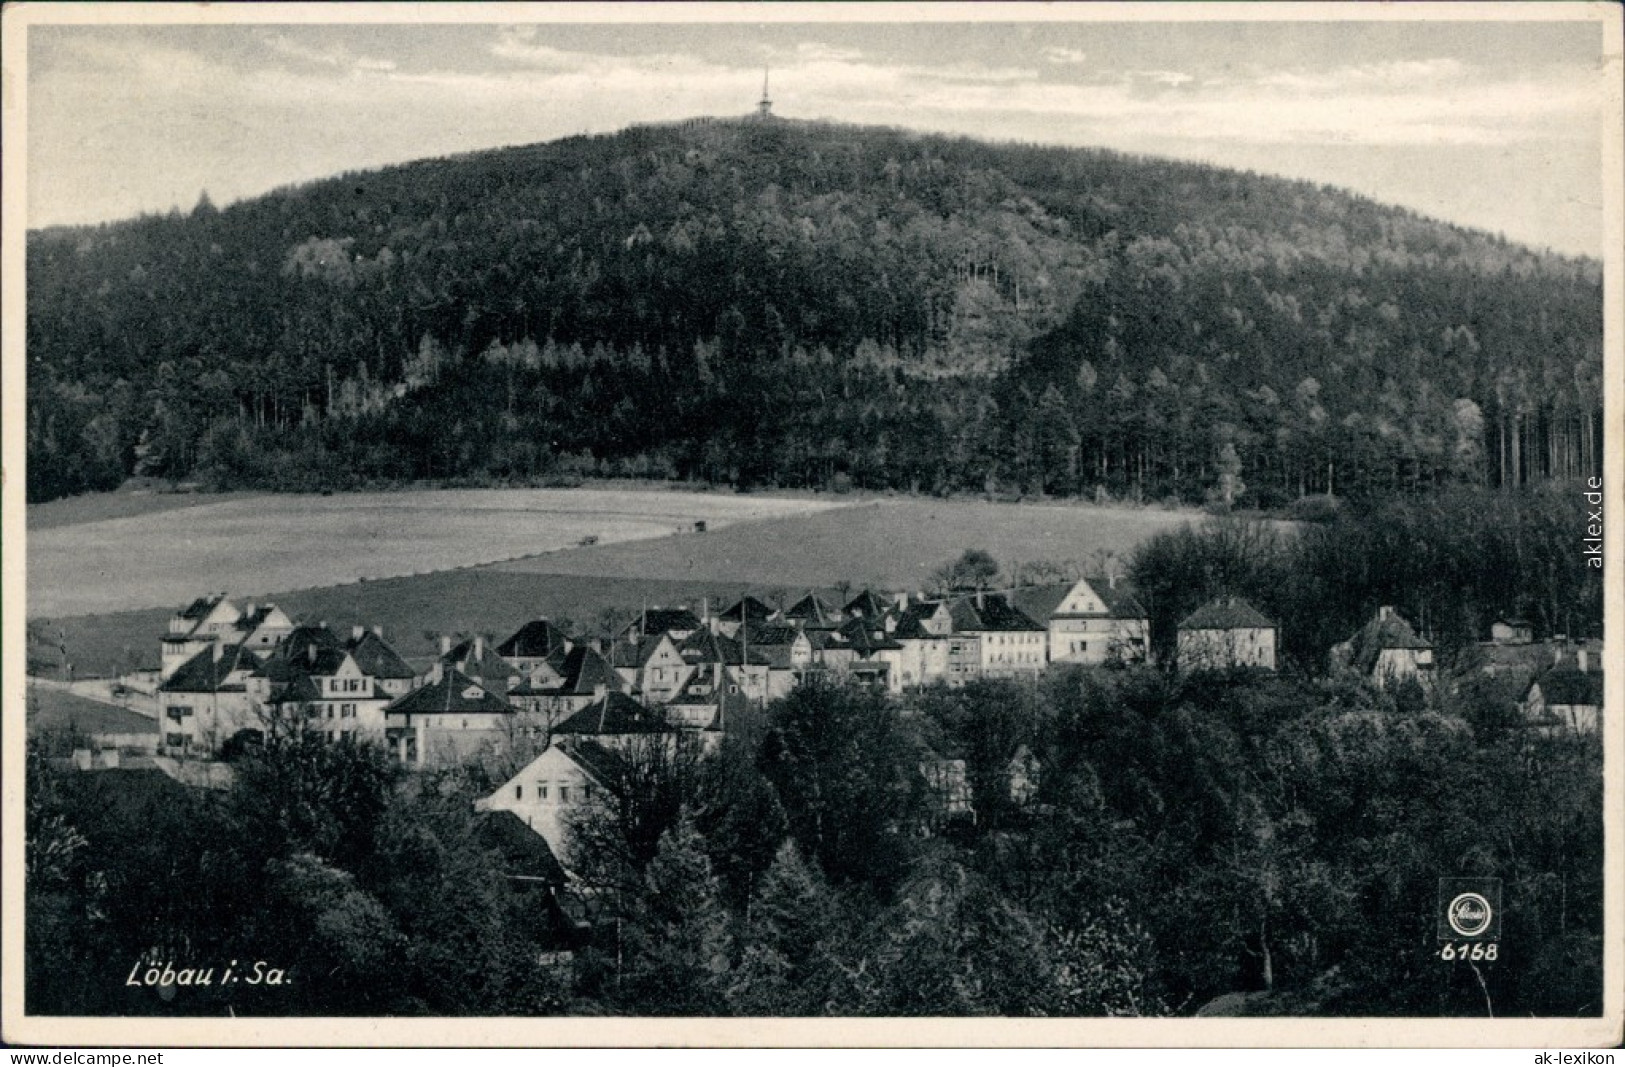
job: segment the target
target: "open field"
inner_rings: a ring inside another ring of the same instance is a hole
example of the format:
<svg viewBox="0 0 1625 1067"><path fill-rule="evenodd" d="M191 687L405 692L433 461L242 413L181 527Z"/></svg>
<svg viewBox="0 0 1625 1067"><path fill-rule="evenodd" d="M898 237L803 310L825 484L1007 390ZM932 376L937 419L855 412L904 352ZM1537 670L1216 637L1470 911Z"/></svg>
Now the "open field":
<svg viewBox="0 0 1625 1067"><path fill-rule="evenodd" d="M1039 559L1088 561L1099 550L1125 556L1146 536L1197 518L1190 512L889 498L823 511L817 502L723 495L635 492L645 525L655 513L672 525L690 504L720 504L707 515L739 516L807 503L810 509L795 517L727 518L707 532L556 551L545 556L484 567L458 566L433 573L316 585L301 558L320 563L327 545L303 532L273 555L284 563L272 580L264 553L218 554L186 572L164 575L174 589L159 605L126 611L30 612L48 642L29 651L43 666L61 659L56 645L65 645L76 677L106 676L158 662L157 640L173 610L201 592L224 588L243 599L266 588L288 590L270 596L301 621L326 621L335 628L382 625L389 640L408 658L431 656L439 633L485 633L498 641L530 618L545 616L594 630L606 609L626 619L643 605L701 604L703 597L730 602L746 591L771 602L816 588L832 597L842 586L915 587L940 563L971 547L986 547L1006 566ZM587 497L573 509L550 511L513 506L531 500L494 491L452 492L437 508L419 507L411 494L389 494L397 508L367 495L371 523L386 515L441 521L451 503L468 502L448 519L490 519L488 526L474 522L465 537L514 537L513 528L591 516L609 528L608 512L585 507L613 493ZM322 517L356 499L340 498L260 498L285 505L309 499L327 503ZM490 553L489 544L461 545L464 557ZM424 546L427 556L449 544L439 536ZM224 520L233 529L244 520L233 511ZM114 525L103 521L72 529L95 530ZM354 564L367 560L347 550L339 553ZM225 536L211 529L208 544ZM123 590L108 588L109 601Z"/></svg>
<svg viewBox="0 0 1625 1067"><path fill-rule="evenodd" d="M986 548L1005 568L1037 560L1091 562L1098 552L1111 552L1124 559L1146 537L1202 518L1199 512L1083 505L1048 505L914 498L884 498L854 506L807 515L739 525L707 535L619 545L602 545L497 565L492 569L517 573L540 573L741 582L792 586L919 587L937 566L971 548Z"/></svg>
<svg viewBox="0 0 1625 1067"><path fill-rule="evenodd" d="M122 490L115 492L85 494L29 505L26 509L26 528L30 533L93 522L161 513L182 509L259 498L262 494L241 492L209 494L171 492L162 493L151 490Z"/></svg>
<svg viewBox="0 0 1625 1067"><path fill-rule="evenodd" d="M28 544L28 616L57 617L161 607L170 610L206 590L228 589L238 595L259 595L291 589L324 587L350 581L430 573L567 548L590 536L603 543L667 537L705 520L711 531L738 522L809 514L835 506L818 500L641 489L526 489L518 490L436 490L322 495L266 495L46 527L31 531Z"/></svg>
<svg viewBox="0 0 1625 1067"><path fill-rule="evenodd" d="M77 730L82 733L137 733L157 730L155 720L126 709L88 699L63 690L30 684L28 694L26 718L28 732Z"/></svg>

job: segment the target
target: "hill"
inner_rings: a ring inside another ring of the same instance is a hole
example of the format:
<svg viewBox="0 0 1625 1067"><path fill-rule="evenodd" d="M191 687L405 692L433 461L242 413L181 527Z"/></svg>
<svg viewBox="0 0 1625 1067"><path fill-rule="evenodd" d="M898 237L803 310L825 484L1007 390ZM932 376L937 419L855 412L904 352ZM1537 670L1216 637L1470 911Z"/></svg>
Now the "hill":
<svg viewBox="0 0 1625 1067"><path fill-rule="evenodd" d="M1202 498L1209 490L1265 507L1311 491L1370 497L1455 480L1517 483L1600 468L1601 265L1537 252L1327 188L1208 167L1096 151L975 142L888 129L776 121L699 121L434 160L334 178L217 209L205 198L192 213L28 234L29 500L113 486L132 471L232 488L313 489L425 480L532 483L599 473L758 484Z"/></svg>

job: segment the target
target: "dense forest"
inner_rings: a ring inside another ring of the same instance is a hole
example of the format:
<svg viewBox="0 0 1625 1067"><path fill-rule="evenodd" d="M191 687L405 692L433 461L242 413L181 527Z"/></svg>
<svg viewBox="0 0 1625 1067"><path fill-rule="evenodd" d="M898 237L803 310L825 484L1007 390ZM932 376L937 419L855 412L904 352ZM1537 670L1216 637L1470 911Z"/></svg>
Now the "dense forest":
<svg viewBox="0 0 1625 1067"><path fill-rule="evenodd" d="M1216 1014L1443 1016L1599 1015L1603 892L1602 749L1596 735L1541 738L1522 728L1515 681L1482 675L1465 655L1481 616L1514 607L1571 633L1601 627L1599 572L1550 547L1583 507L1572 493L1459 490L1311 525L1291 539L1229 516L1146 542L1131 561L1160 643L1188 607L1222 590L1242 591L1285 622L1283 671L1174 674L1152 667L1054 668L1033 681L992 681L887 695L819 684L733 718L720 748L634 744L572 826L565 856L592 921L565 957L545 899L480 835L474 802L504 783L540 749L512 749L457 767L408 776L379 748L284 732L233 752L236 784L222 791L116 783L119 772L74 772L52 763L79 742L50 734L32 740L27 793L27 1010L32 1013L111 1014L1169 1015ZM1324 664L1324 649L1387 602L1433 624L1443 653L1438 677L1385 690ZM1504 923L1497 961L1471 965L1440 960L1434 920L1439 878L1500 877ZM138 960L215 966L265 959L293 982L158 990L125 984ZM943 803L941 760L962 760L972 815Z"/></svg>
<svg viewBox="0 0 1625 1067"><path fill-rule="evenodd" d="M1601 269L1310 184L1109 152L976 142L883 129L772 120L659 125L342 176L217 209L205 196L191 212L27 235L28 493L31 501L115 486L133 472L221 487L336 488L412 481L534 483L592 474L673 477L739 484L1222 500L1267 508L1311 493L1371 499L1457 482L1506 485L1595 473L1601 466Z"/></svg>

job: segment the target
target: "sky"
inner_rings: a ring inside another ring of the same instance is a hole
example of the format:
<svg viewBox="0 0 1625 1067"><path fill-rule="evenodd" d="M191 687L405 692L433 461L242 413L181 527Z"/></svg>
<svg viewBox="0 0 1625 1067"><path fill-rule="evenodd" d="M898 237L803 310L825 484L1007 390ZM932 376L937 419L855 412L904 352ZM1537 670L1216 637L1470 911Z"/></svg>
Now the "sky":
<svg viewBox="0 0 1625 1067"><path fill-rule="evenodd" d="M1336 185L1448 220L1566 253L1600 255L1602 247L1603 32L1598 22L960 21L847 22L781 21L657 25L621 9L605 15L622 22L314 25L30 26L27 49L29 225L98 222L192 206L204 190L218 206L285 185L390 163L694 116L740 114L753 109L767 68L775 114L1051 144L1089 146L1208 162Z"/></svg>

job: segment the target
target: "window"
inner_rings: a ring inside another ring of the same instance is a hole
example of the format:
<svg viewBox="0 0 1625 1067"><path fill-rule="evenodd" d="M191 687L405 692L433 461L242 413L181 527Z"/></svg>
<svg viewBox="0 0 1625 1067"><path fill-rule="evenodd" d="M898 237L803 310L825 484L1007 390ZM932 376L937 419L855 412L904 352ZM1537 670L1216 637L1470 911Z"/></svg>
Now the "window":
<svg viewBox="0 0 1625 1067"><path fill-rule="evenodd" d="M172 747L184 747L186 743L186 735L179 733L170 733L165 735L165 745Z"/></svg>
<svg viewBox="0 0 1625 1067"><path fill-rule="evenodd" d="M590 801L594 795L594 786L590 783L584 784L583 791L584 799Z"/></svg>
<svg viewBox="0 0 1625 1067"><path fill-rule="evenodd" d="M178 722L184 718L192 714L190 706L169 706L166 710L167 716L172 720Z"/></svg>
<svg viewBox="0 0 1625 1067"><path fill-rule="evenodd" d="M560 804L569 802L569 785L560 784L558 788L559 798Z"/></svg>
<svg viewBox="0 0 1625 1067"><path fill-rule="evenodd" d="M546 800L548 797L548 785L539 781L535 787L537 799Z"/></svg>
<svg viewBox="0 0 1625 1067"><path fill-rule="evenodd" d="M522 785L516 785L514 791L515 799L522 799L523 795L523 789Z"/></svg>

